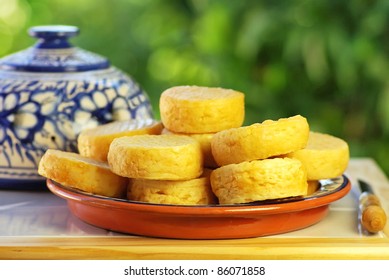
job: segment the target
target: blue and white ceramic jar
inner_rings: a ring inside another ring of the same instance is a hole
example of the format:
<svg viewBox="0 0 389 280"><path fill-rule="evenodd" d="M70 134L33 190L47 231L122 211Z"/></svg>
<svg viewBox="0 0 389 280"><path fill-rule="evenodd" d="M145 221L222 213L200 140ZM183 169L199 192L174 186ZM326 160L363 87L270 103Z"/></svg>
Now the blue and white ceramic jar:
<svg viewBox="0 0 389 280"><path fill-rule="evenodd" d="M0 59L0 187L21 187L36 184L45 180L37 174L37 167L40 159L46 149L50 148L71 151L77 151L77 137L80 131L87 128L91 128L111 121L144 118L153 118L152 109L147 95L131 77L111 65L107 59L101 56L71 45L67 39L78 34L78 28L71 26L38 26L30 29L29 34L39 39L35 46Z"/></svg>

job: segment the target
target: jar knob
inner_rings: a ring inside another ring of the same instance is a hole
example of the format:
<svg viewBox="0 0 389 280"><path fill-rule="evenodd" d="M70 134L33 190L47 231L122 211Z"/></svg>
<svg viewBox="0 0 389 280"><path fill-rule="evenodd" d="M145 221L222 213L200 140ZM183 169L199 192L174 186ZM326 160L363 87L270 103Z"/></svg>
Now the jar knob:
<svg viewBox="0 0 389 280"><path fill-rule="evenodd" d="M35 46L37 48L47 49L60 48L70 48L73 46L68 42L68 38L70 38L79 35L79 28L74 26L60 25L49 25L45 26L37 26L31 27L28 31L29 35L33 37L40 39Z"/></svg>

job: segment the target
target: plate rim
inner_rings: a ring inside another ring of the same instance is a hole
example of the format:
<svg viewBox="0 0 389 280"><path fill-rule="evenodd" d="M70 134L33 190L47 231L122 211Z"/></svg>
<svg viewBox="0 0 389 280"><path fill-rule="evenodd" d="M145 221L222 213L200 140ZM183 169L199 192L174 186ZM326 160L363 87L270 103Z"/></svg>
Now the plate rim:
<svg viewBox="0 0 389 280"><path fill-rule="evenodd" d="M331 179L342 178L343 180L336 191L321 195L317 197L312 197L296 201L286 202L281 202L257 205L253 204L221 205L167 205L133 201L122 199L118 199L91 194L75 189L65 187L51 179L46 180L47 186L52 193L68 201L89 205L94 207L113 208L119 209L125 211L132 211L148 213L168 214L178 216L216 216L235 215L256 216L259 214L267 215L306 210L327 205L347 195L351 188L351 183L349 178L344 173L342 175Z"/></svg>

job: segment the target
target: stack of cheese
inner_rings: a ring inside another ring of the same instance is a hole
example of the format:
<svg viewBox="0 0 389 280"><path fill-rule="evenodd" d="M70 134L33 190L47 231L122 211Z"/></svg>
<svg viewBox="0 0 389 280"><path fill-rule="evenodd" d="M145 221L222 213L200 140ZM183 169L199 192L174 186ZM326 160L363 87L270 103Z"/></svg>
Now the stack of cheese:
<svg viewBox="0 0 389 280"><path fill-rule="evenodd" d="M244 94L234 90L193 86L179 86L168 89L161 94L160 101L161 123L154 120L142 121L138 120L104 125L81 133L78 139L79 154L48 150L40 162L39 173L66 186L78 188L85 191L106 196L121 197L149 203L199 205L219 203L224 204L246 203L253 201L305 195L309 191L308 186L317 186L318 180L340 176L347 167L349 156L348 144L340 139L329 135L311 132L306 118L299 115L274 121L268 120L248 126L242 126L244 119Z"/></svg>
<svg viewBox="0 0 389 280"><path fill-rule="evenodd" d="M318 187L317 180L336 177L342 174L348 165L349 157L349 152L347 143L340 139L329 135L311 132L306 118L298 115L288 118L284 118L277 121L268 120L248 126L221 131L214 136L212 142L212 149L216 162L221 166L212 173L211 179L212 189L222 204L242 203L260 200L275 199L286 197L305 195L313 190L308 189Z"/></svg>
<svg viewBox="0 0 389 280"><path fill-rule="evenodd" d="M38 172L40 175L53 180L65 186L79 189L94 194L120 198L125 197L128 184L128 178L120 176L112 172L107 162L107 156L110 144L115 139L121 137L148 134L160 134L162 127L161 123L152 119L140 120L136 119L127 121L114 122L83 131L78 138L78 145L79 153L74 153L50 149L46 151L39 163Z"/></svg>
<svg viewBox="0 0 389 280"><path fill-rule="evenodd" d="M244 95L237 91L218 88L210 88L191 86L172 87L162 93L160 99L160 108L161 120L164 127L162 134L158 136L148 135L116 139L112 142L108 156L108 161L114 173L131 178L128 190L128 198L132 200L169 204L211 204L216 202L215 197L211 189L210 180L211 168L216 167L211 150L211 140L214 134L225 129L242 126L244 118Z"/></svg>
<svg viewBox="0 0 389 280"><path fill-rule="evenodd" d="M212 188L221 204L243 203L260 200L274 199L292 196L298 196L307 194L307 178L305 169L300 161L282 156L288 153L299 150L305 147L308 141L309 127L306 119L301 116L295 116L290 118L273 121L268 121L234 129L225 130L216 134L212 140L212 149L216 162L221 166L212 173L211 180Z"/></svg>

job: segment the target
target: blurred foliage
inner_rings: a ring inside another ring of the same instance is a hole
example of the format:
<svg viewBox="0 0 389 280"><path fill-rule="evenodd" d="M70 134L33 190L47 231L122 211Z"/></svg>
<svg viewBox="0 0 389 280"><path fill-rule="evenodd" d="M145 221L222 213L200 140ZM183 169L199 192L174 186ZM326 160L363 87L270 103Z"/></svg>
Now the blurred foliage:
<svg viewBox="0 0 389 280"><path fill-rule="evenodd" d="M0 0L0 57L34 44L34 39L28 37L26 31L31 25L66 24L80 26L80 36L71 40L75 45L108 57L112 64L132 75L150 95L157 118L159 96L162 91L171 86L188 84L221 87L235 89L246 93L246 124L299 114L308 118L312 130L329 133L344 139L350 144L351 156L373 156L389 175L389 29L389 0L351 0L347 1L325 0L253 1L189 0Z"/></svg>

